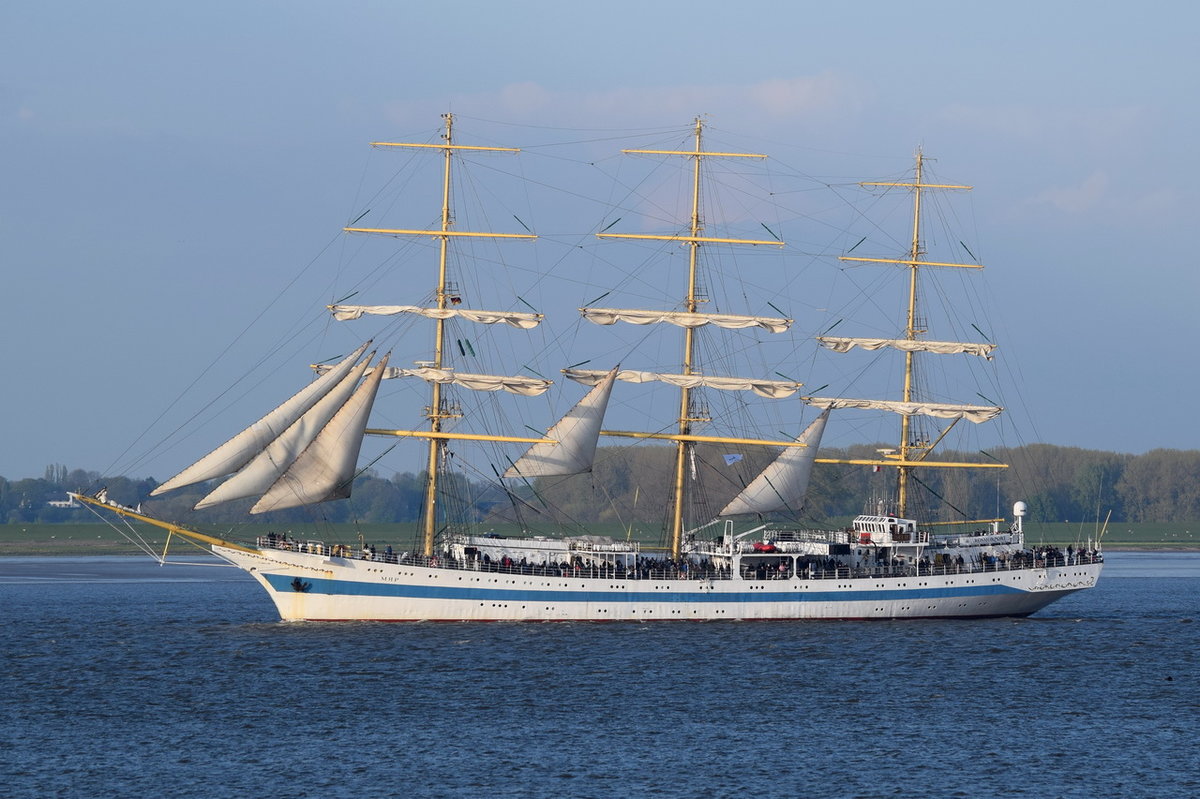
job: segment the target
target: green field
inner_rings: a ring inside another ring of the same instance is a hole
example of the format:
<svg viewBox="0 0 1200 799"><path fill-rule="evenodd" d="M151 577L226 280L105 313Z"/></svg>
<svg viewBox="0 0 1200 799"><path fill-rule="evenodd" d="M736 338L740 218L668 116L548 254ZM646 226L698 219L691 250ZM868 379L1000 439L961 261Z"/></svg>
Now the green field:
<svg viewBox="0 0 1200 799"><path fill-rule="evenodd" d="M1103 537L1103 546L1115 549L1200 549L1200 522L1184 522L1180 523L1110 523ZM1026 523L1026 540L1030 543L1044 542L1065 544L1097 537L1100 526L1090 522L1085 525L1069 523L1032 524Z"/></svg>
<svg viewBox="0 0 1200 799"><path fill-rule="evenodd" d="M0 555L71 555L138 554L139 549L112 527L103 523L78 524L16 524L0 525ZM286 532L293 537L321 539L334 543L354 543L360 532L366 541L380 543L410 541L414 525L397 524L347 525L330 525L319 535L269 525L248 525L235 531L205 529L205 533L235 541L248 541L271 530ZM164 530L148 526L135 528L156 551L161 551L166 535ZM171 552L183 552L195 546L175 536L171 545Z"/></svg>
<svg viewBox="0 0 1200 799"><path fill-rule="evenodd" d="M0 555L71 555L138 554L138 549L105 523L85 524L18 524L0 525ZM1177 523L1110 524L1103 538L1104 547L1114 549L1200 549L1200 522ZM291 536L302 539L317 539L332 543L357 543L360 533L365 541L381 547L390 543L398 550L411 548L414 535L415 524L385 524L357 525L345 524L325 527L320 533L307 533L300 530L286 530ZM1030 545L1045 544L1065 545L1084 541L1097 535L1098 525L1060 524L1026 524L1026 538ZM617 525L599 525L590 532L621 538L631 537L649 547L658 546L657 533L635 530L631 534ZM223 534L232 540L250 540L269 529L266 525L245 527ZM140 531L152 545L161 550L165 535L160 529L146 528ZM171 547L172 552L186 552L191 545L176 538ZM511 527L495 525L494 530L503 535L515 535L519 532ZM221 531L208 531L221 537ZM538 531L549 535L550 530Z"/></svg>

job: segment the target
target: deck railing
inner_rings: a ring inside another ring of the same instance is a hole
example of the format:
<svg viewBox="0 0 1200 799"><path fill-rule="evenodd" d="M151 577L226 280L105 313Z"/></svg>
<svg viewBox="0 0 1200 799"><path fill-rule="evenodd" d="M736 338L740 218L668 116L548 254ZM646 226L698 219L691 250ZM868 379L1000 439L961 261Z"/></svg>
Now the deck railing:
<svg viewBox="0 0 1200 799"><path fill-rule="evenodd" d="M642 558L636 568L626 568L620 565L542 564L490 561L479 558L461 559L366 549L356 550L347 545L328 545L320 541L300 541L284 537L260 536L256 541L260 548L299 552L337 558L470 571L569 578L603 578L629 580L732 579L731 569L710 563L674 562L663 559ZM786 553L749 553L741 559L740 577L749 580L778 580L787 579L820 580L862 578L883 578L965 574L1042 569L1103 562L1103 556L1100 552L1083 550L1065 552L1052 548L1011 553L1002 558L989 556L975 562L882 564L869 567L836 564L827 559L826 563L800 563L794 574L792 556Z"/></svg>

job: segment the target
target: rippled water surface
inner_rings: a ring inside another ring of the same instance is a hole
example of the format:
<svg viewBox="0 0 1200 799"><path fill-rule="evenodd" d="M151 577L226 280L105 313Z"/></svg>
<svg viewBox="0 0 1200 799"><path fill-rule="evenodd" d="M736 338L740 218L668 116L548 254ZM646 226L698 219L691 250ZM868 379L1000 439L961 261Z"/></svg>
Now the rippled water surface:
<svg viewBox="0 0 1200 799"><path fill-rule="evenodd" d="M278 622L264 592L234 569L166 566L128 558L0 558L0 794L11 797L433 797L794 796L817 797L1152 797L1200 795L1200 656L1200 553L1110 553L1099 588L1068 597L1030 619L970 621L592 624L286 624Z"/></svg>

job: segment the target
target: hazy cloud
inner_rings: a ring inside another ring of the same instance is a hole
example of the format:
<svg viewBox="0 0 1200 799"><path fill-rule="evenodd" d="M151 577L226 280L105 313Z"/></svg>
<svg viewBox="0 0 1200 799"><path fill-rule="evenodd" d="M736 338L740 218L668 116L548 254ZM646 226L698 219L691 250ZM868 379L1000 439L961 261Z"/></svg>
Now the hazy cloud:
<svg viewBox="0 0 1200 799"><path fill-rule="evenodd" d="M1054 187L1045 190L1031 200L1032 204L1047 205L1065 213L1075 214L1093 211L1106 203L1110 181L1108 175L1102 171L1097 171L1076 186Z"/></svg>
<svg viewBox="0 0 1200 799"><path fill-rule="evenodd" d="M552 105L554 100L548 91L535 82L522 82L505 86L501 91L498 98L501 106L506 107L520 116L538 112Z"/></svg>
<svg viewBox="0 0 1200 799"><path fill-rule="evenodd" d="M856 111L861 105L855 87L847 80L830 73L822 73L818 76L770 80L749 86L749 94L761 109L774 116L790 116L834 108L850 108Z"/></svg>
<svg viewBox="0 0 1200 799"><path fill-rule="evenodd" d="M389 110L393 117L408 124L415 120L424 120L448 107L468 109L471 116L492 116L515 122L533 117L566 125L599 125L610 127L654 125L698 114L716 114L741 121L757 117L784 118L820 113L827 119L833 113L855 112L862 104L862 91L852 79L830 72L823 72L815 75L770 79L753 83L701 84L651 87L623 87L599 91L562 91L549 89L535 81L509 84L494 92L456 96L434 108L431 101L407 102L395 105Z"/></svg>
<svg viewBox="0 0 1200 799"><path fill-rule="evenodd" d="M1107 226L1136 225L1161 225L1174 223L1184 202L1179 192L1171 188L1159 188L1144 190L1117 185L1107 171L1097 170L1075 185L1064 185L1048 187L1029 199L1026 205L1036 210L1050 208L1065 216L1087 219Z"/></svg>
<svg viewBox="0 0 1200 799"><path fill-rule="evenodd" d="M1149 116L1145 109L1131 106L1100 108L1052 108L1024 106L983 106L949 105L941 110L939 117L944 123L1005 138L1041 142L1064 139L1080 142L1123 138L1146 127Z"/></svg>

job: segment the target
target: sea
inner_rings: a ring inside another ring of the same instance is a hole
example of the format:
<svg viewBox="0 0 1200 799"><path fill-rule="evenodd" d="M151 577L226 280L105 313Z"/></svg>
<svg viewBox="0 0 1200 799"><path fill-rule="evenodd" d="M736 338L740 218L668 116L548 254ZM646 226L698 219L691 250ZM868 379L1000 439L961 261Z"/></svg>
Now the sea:
<svg viewBox="0 0 1200 799"><path fill-rule="evenodd" d="M283 623L260 588L236 569L208 565L165 566L129 557L0 557L0 797L29 797L706 797L1194 797L1200 791L1200 553L1110 552L1099 587L1064 598L1030 618L968 621L459 624Z"/></svg>

